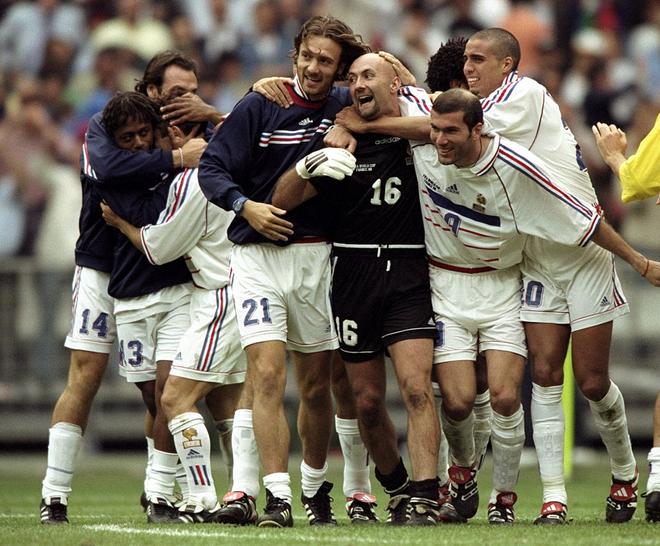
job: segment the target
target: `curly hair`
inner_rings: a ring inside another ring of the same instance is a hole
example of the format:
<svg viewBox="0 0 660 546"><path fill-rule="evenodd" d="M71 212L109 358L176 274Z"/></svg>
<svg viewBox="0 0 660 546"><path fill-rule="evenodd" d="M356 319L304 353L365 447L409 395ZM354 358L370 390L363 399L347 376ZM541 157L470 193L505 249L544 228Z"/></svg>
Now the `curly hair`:
<svg viewBox="0 0 660 546"><path fill-rule="evenodd" d="M446 43L442 44L434 55L430 57L427 72L426 81L431 92L446 91L451 88L451 81L459 82L461 86L467 88L467 81L463 72L465 47L467 43L467 39L463 37L450 38Z"/></svg>
<svg viewBox="0 0 660 546"><path fill-rule="evenodd" d="M197 64L191 58L180 52L171 50L166 50L156 55L150 60L145 69L142 79L135 84L134 91L147 95L147 89L149 85L155 85L160 93L165 72L168 67L173 65L181 68L187 71L192 71L197 77Z"/></svg>
<svg viewBox="0 0 660 546"><path fill-rule="evenodd" d="M300 46L310 35L328 38L337 43L341 48L340 64L341 68L335 76L335 80L345 80L349 68L353 61L363 54L371 52L371 48L363 41L361 36L354 33L352 29L345 23L331 16L313 16L304 23L299 32L294 39L294 48L290 53L290 57L295 61L300 50Z"/></svg>
<svg viewBox="0 0 660 546"><path fill-rule="evenodd" d="M118 93L108 102L103 111L101 122L107 132L111 137L130 120L136 120L151 124L154 129L158 127L161 121L158 110L157 105L145 95L137 92L130 91Z"/></svg>

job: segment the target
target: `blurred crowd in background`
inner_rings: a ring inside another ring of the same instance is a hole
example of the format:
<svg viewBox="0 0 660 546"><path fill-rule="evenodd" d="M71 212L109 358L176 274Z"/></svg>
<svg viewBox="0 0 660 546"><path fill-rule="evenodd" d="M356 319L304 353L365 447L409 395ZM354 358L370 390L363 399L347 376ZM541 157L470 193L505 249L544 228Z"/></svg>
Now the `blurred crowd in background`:
<svg viewBox="0 0 660 546"><path fill-rule="evenodd" d="M618 187L596 151L589 127L598 120L616 124L625 129L632 150L652 126L660 106L660 3L656 0L322 0L37 0L0 2L0 258L28 256L39 266L39 287L47 313L55 293L68 299L80 198L78 167L80 148L89 118L103 107L115 92L132 89L149 59L160 50L177 49L195 58L199 65L199 96L222 112L228 112L258 78L271 75L293 75L289 54L294 36L302 22L313 14L331 14L344 20L376 50L384 49L401 58L423 87L428 59L448 37L469 35L482 28L497 26L513 31L523 46L520 72L540 80L560 104L566 120L579 141L603 208L612 224L622 230L628 221L618 198ZM644 247L652 246L648 236L637 241L634 235L628 240ZM42 328L49 328L53 317L40 317Z"/></svg>

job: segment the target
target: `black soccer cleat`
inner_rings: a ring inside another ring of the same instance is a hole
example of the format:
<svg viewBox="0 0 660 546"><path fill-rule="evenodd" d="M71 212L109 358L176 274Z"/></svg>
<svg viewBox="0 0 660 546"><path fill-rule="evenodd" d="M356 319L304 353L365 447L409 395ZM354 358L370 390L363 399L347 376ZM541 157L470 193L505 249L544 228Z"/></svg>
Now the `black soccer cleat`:
<svg viewBox="0 0 660 546"><path fill-rule="evenodd" d="M477 483L477 470L472 467L460 467L453 464L448 470L450 480L450 493L452 498L451 502L459 514L467 520L473 517L477 513L479 502L479 493Z"/></svg>
<svg viewBox="0 0 660 546"><path fill-rule="evenodd" d="M440 508L438 501L421 497L411 497L408 504L409 508L408 513L408 518L405 525L418 526L433 526L437 524Z"/></svg>
<svg viewBox="0 0 660 546"><path fill-rule="evenodd" d="M563 525L568 523L567 514L567 506L561 502L553 501L543 503L540 515L532 522L536 525Z"/></svg>
<svg viewBox="0 0 660 546"><path fill-rule="evenodd" d="M69 522L67 515L67 505L61 502L61 497L50 497L48 505L45 499L41 499L40 508L40 520L42 524L68 524Z"/></svg>
<svg viewBox="0 0 660 546"><path fill-rule="evenodd" d="M376 497L367 493L359 492L346 499L346 510L349 518L352 524L367 524L376 523L379 521L374 509L377 506L376 501Z"/></svg>
<svg viewBox="0 0 660 546"><path fill-rule="evenodd" d="M144 512L146 512L148 503L146 493L143 491L140 496L139 503L140 501L140 506L141 506Z"/></svg>
<svg viewBox="0 0 660 546"><path fill-rule="evenodd" d="M290 504L281 498L274 497L270 491L266 489L267 502L263 514L257 518L256 523L257 527L293 527L293 518Z"/></svg>
<svg viewBox="0 0 660 546"><path fill-rule="evenodd" d="M636 470L634 478L626 481L616 479L612 476L612 484L610 489L610 493L606 500L606 521L610 523L624 523L631 520L636 509L637 503L637 492L638 474Z"/></svg>
<svg viewBox="0 0 660 546"><path fill-rule="evenodd" d="M325 525L337 525L337 521L333 512L331 503L333 499L329 494L333 486L333 484L325 480L313 497L307 497L302 493L301 500L306 512L310 525L314 526Z"/></svg>
<svg viewBox="0 0 660 546"><path fill-rule="evenodd" d="M177 509L166 499L162 497L155 497L155 500L147 499L147 507L146 514L148 523L160 524L167 523L183 523L183 521L179 519Z"/></svg>
<svg viewBox="0 0 660 546"><path fill-rule="evenodd" d="M399 494L391 497L386 509L388 513L386 523L395 526L405 525L409 519L408 504L410 500L410 496L405 494Z"/></svg>
<svg viewBox="0 0 660 546"><path fill-rule="evenodd" d="M254 498L241 491L229 492L223 497L223 504L217 514L216 521L221 524L244 525L253 525L256 521L258 517Z"/></svg>
<svg viewBox="0 0 660 546"><path fill-rule="evenodd" d="M648 492L648 491L642 495L645 499L645 513L646 521L652 523L656 522L660 522L660 491L654 491Z"/></svg>
<svg viewBox="0 0 660 546"><path fill-rule="evenodd" d="M501 525L512 525L515 521L515 517L513 507L517 499L516 493L512 492L502 492L497 495L495 503L488 504L488 521L490 524Z"/></svg>
<svg viewBox="0 0 660 546"><path fill-rule="evenodd" d="M185 524L204 523L215 523L220 507L218 503L211 509L207 509L203 505L199 505L192 503L186 503L178 508L178 518L180 522Z"/></svg>

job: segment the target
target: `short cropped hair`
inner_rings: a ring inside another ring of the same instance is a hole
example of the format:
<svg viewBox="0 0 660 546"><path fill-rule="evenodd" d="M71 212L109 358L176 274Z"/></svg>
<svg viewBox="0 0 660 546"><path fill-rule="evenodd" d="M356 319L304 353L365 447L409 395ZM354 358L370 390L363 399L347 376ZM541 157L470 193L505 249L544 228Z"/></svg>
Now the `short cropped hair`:
<svg viewBox="0 0 660 546"><path fill-rule="evenodd" d="M432 108L436 113L441 114L459 112L463 112L463 120L470 132L479 123L483 123L483 111L480 101L475 95L468 91L463 89L455 88L442 93L434 100Z"/></svg>
<svg viewBox="0 0 660 546"><path fill-rule="evenodd" d="M511 33L505 29L493 27L479 31L472 35L469 40L478 39L491 41L493 44L494 51L498 59L502 59L507 56L511 57L513 61L513 70L517 70L521 57L521 52L520 45L516 37Z"/></svg>
<svg viewBox="0 0 660 546"><path fill-rule="evenodd" d="M152 125L155 129L160 123L160 118L156 104L145 95L137 92L129 91L115 94L105 107L102 114L101 122L104 127L111 138L114 138L114 134L131 120L141 121Z"/></svg>
<svg viewBox="0 0 660 546"><path fill-rule="evenodd" d="M444 91L448 90L452 81L459 81L467 87L467 81L463 71L465 51L465 46L468 40L463 37L457 37L451 38L445 43L441 44L436 53L430 57L428 65L426 81L431 92Z"/></svg>
<svg viewBox="0 0 660 546"><path fill-rule="evenodd" d="M345 80L348 70L353 61L362 55L373 51L367 44L363 42L360 35L356 35L353 31L347 24L340 20L331 16L313 16L304 23L299 32L294 39L294 48L290 54L291 58L295 61L299 53L301 44L306 40L308 36L318 36L328 38L337 43L341 48L341 53L340 60L341 70L335 75L335 80Z"/></svg>
<svg viewBox="0 0 660 546"><path fill-rule="evenodd" d="M164 74L167 68L172 65L177 66L187 71L192 71L197 77L197 65L193 59L180 52L171 50L166 50L156 55L150 60L145 69L142 79L135 84L135 91L146 95L148 86L154 84L159 91L161 90L164 78Z"/></svg>

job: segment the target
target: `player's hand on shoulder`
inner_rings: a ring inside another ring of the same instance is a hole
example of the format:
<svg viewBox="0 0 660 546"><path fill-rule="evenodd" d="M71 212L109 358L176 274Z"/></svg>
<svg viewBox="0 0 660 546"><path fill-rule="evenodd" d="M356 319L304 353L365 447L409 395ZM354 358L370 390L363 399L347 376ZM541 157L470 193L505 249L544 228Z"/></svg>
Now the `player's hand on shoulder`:
<svg viewBox="0 0 660 546"><path fill-rule="evenodd" d="M406 85L417 86L416 78L399 59L390 53L385 51L381 51L377 54L392 65L397 75L401 81L401 85L408 86Z"/></svg>
<svg viewBox="0 0 660 546"><path fill-rule="evenodd" d="M266 238L276 241L287 241L289 235L293 234L293 224L282 218L286 211L269 204L248 200L245 204L240 214L250 225L254 229Z"/></svg>
<svg viewBox="0 0 660 546"><path fill-rule="evenodd" d="M326 133L323 141L326 146L334 148L342 148L347 150L352 153L354 152L357 146L357 141L351 132L343 127L334 124Z"/></svg>
<svg viewBox="0 0 660 546"><path fill-rule="evenodd" d="M270 101L275 103L281 107L288 108L294 103L288 91L286 84L293 86L294 82L291 78L275 77L267 77L259 80L253 85L252 90L255 92L260 94Z"/></svg>
<svg viewBox="0 0 660 546"><path fill-rule="evenodd" d="M343 180L346 176L350 176L356 168L356 160L352 153L342 148L324 148L309 154L297 162L296 167L296 171L301 178L306 179L319 176L329 177L338 180Z"/></svg>

